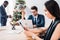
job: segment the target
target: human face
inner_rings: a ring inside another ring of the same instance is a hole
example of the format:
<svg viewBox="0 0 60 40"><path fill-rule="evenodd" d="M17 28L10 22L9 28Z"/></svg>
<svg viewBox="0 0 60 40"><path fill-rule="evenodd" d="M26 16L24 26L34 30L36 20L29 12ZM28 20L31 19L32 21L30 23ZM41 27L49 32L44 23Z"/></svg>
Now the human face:
<svg viewBox="0 0 60 40"><path fill-rule="evenodd" d="M52 16L50 12L45 8L44 11L45 11L45 15L50 19L53 19L55 17L53 16Z"/></svg>
<svg viewBox="0 0 60 40"><path fill-rule="evenodd" d="M3 4L5 8L9 5L6 3Z"/></svg>
<svg viewBox="0 0 60 40"><path fill-rule="evenodd" d="M35 16L39 13L35 10L31 10L31 12L32 12L34 16Z"/></svg>

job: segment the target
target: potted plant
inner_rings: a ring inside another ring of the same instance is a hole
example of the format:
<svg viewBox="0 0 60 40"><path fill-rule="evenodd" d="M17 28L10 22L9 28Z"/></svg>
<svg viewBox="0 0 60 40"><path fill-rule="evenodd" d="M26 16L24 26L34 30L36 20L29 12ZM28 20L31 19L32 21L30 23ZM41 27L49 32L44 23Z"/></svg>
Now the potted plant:
<svg viewBox="0 0 60 40"><path fill-rule="evenodd" d="M16 0L16 5L14 9L15 9L13 16L13 21L17 21L21 19L22 17L22 12L20 11L21 9L26 7L25 2L24 0Z"/></svg>

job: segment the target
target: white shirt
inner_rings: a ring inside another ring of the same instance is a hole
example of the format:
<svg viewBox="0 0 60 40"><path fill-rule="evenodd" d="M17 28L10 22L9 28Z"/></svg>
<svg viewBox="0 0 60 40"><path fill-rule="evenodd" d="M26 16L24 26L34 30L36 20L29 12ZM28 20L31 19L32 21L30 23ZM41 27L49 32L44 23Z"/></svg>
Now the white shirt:
<svg viewBox="0 0 60 40"><path fill-rule="evenodd" d="M35 21L35 17L37 21L38 15L34 16L33 14L34 19Z"/></svg>
<svg viewBox="0 0 60 40"><path fill-rule="evenodd" d="M4 9L5 9L4 5L2 5Z"/></svg>

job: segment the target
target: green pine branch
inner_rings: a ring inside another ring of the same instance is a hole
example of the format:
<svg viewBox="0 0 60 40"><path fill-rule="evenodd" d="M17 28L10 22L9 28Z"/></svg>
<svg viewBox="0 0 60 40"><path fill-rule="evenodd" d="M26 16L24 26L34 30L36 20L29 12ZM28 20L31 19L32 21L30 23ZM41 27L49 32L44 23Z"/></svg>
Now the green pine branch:
<svg viewBox="0 0 60 40"><path fill-rule="evenodd" d="M20 3L21 2L25 3L25 1L23 0L15 0Z"/></svg>

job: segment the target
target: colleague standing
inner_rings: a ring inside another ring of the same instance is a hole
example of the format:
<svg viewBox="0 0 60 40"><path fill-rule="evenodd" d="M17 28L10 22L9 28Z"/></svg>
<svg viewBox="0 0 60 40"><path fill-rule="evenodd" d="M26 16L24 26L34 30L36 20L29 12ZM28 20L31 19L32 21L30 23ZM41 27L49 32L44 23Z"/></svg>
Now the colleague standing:
<svg viewBox="0 0 60 40"><path fill-rule="evenodd" d="M7 14L5 9L8 5L8 1L4 1L3 5L0 6L0 10L1 18L1 26L6 26L7 20L8 17L11 17L11 15L8 16Z"/></svg>

